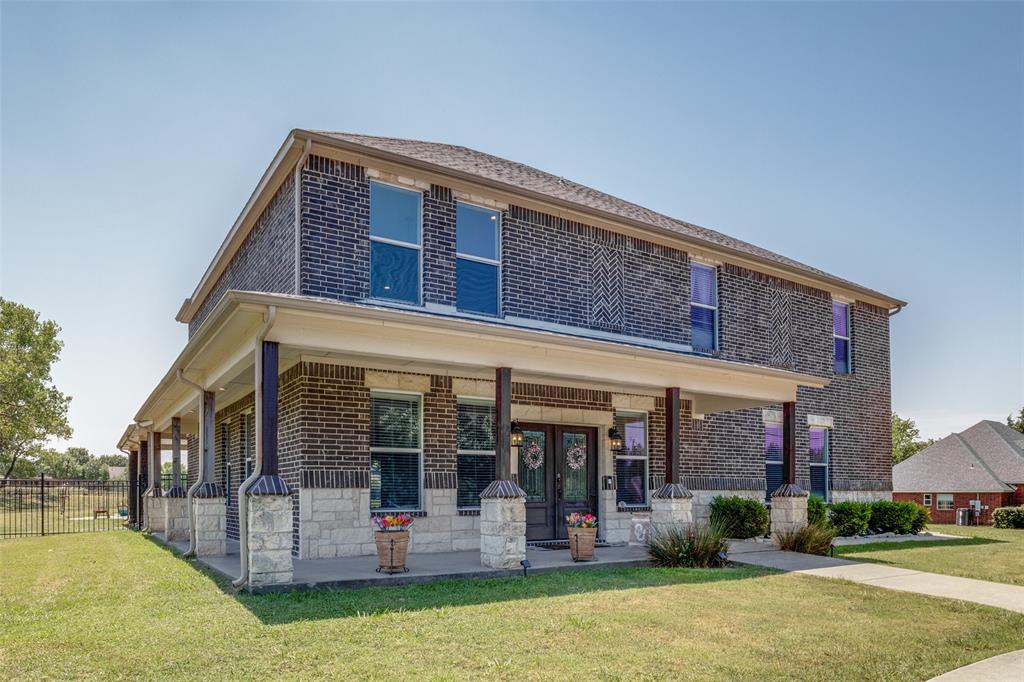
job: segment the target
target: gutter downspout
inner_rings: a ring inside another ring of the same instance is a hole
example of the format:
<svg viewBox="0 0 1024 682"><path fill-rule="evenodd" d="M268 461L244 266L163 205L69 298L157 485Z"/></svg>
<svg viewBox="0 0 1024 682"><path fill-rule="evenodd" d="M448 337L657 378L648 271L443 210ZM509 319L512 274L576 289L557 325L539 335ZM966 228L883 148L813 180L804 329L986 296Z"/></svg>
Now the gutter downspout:
<svg viewBox="0 0 1024 682"><path fill-rule="evenodd" d="M890 318L901 312L905 305L906 304L901 304L889 309L888 310L888 314Z"/></svg>
<svg viewBox="0 0 1024 682"><path fill-rule="evenodd" d="M200 455L199 470L196 481L187 491L186 495L189 519L189 546L184 555L185 558L194 558L196 551L197 537L195 511L193 502L195 494L204 483L204 468L202 460L203 444L205 436L204 432L204 421L202 411L203 394L205 390L201 385L188 379L184 376L183 369L179 368L175 372L178 380L197 389L200 395L200 407L198 435L200 443Z"/></svg>
<svg viewBox="0 0 1024 682"><path fill-rule="evenodd" d="M254 345L254 384L255 460L252 474L241 483L238 490L238 509L240 576L231 583L237 588L245 585L249 576L247 537L247 499L246 492L250 485L262 475L263 454L262 443L262 373L263 369L262 354L262 343L275 322L278 307L270 305L263 325L256 334Z"/></svg>

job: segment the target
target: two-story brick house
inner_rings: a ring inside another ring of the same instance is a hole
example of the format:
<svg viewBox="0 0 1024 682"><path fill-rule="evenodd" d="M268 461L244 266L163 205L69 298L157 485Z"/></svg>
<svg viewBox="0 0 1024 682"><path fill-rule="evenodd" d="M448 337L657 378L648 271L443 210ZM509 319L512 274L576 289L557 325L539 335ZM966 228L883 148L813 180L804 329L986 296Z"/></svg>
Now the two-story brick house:
<svg viewBox="0 0 1024 682"><path fill-rule="evenodd" d="M834 500L891 496L889 318L904 302L725 235L669 217L530 167L457 146L350 134L296 130L290 134L177 319L188 325L190 341L137 413L120 446L145 454L169 431L198 435L188 440L192 541L199 554L223 551L225 538L243 541L242 571L252 583L283 580L290 560L373 553L371 514L400 509L418 514L411 552L481 549L482 555L520 544L503 526L493 542L485 502L494 497L524 506L526 541L565 537L564 512L582 508L598 514L604 541L627 542L633 517L664 500L687 500L698 520L718 493L766 500L785 483ZM135 469L155 466L145 457L133 456ZM149 497L160 505L160 487L150 486Z"/></svg>

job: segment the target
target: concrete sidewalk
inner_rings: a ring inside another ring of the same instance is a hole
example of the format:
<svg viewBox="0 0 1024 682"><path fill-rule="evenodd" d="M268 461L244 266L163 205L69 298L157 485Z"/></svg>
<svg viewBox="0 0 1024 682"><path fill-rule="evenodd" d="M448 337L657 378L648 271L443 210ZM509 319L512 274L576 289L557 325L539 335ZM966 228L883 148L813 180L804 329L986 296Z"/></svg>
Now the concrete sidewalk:
<svg viewBox="0 0 1024 682"><path fill-rule="evenodd" d="M843 559L781 551L774 544L754 541L735 541L730 544L729 558L736 563L749 564L822 577L842 579L889 589L955 599L1024 613L1024 586L1018 586L917 571L874 563L860 562Z"/></svg>
<svg viewBox="0 0 1024 682"><path fill-rule="evenodd" d="M934 678L929 682L976 682L982 680L986 682L1019 682L1024 679L1024 649L989 658L957 669Z"/></svg>

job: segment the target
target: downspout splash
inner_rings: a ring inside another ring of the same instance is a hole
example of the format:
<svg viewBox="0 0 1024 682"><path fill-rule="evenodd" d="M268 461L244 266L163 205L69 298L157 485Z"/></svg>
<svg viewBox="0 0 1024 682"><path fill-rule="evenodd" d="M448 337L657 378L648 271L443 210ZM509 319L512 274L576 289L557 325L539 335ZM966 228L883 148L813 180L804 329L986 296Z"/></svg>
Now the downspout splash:
<svg viewBox="0 0 1024 682"><path fill-rule="evenodd" d="M275 322L277 310L276 306L270 305L264 324L257 333L254 345L254 384L255 458L253 472L240 485L238 491L238 511L240 576L231 583L236 587L243 587L248 579L247 514L247 499L246 492L250 485L262 475L263 456L262 441L262 415L263 411L262 398L262 343Z"/></svg>

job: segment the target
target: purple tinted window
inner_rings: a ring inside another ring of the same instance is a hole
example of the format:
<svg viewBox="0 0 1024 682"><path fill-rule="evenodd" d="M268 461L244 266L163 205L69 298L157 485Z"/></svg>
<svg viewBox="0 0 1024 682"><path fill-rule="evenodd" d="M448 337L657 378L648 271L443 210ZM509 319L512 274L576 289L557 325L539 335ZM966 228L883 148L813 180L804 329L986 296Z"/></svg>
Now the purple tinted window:
<svg viewBox="0 0 1024 682"><path fill-rule="evenodd" d="M834 336L849 337L848 312L848 306L845 304L833 302L833 320Z"/></svg>
<svg viewBox="0 0 1024 682"><path fill-rule="evenodd" d="M811 429L808 436L809 444L810 462L822 464L827 463L827 431L824 429Z"/></svg>
<svg viewBox="0 0 1024 682"><path fill-rule="evenodd" d="M845 339L834 338L834 372L841 374L849 373L849 341Z"/></svg>
<svg viewBox="0 0 1024 682"><path fill-rule="evenodd" d="M783 444L783 425L775 423L765 424L765 436L764 451L765 459L769 461L781 461L783 458L782 448Z"/></svg>
<svg viewBox="0 0 1024 682"><path fill-rule="evenodd" d="M691 264L691 302L713 307L717 305L717 299L715 281L715 268L696 264Z"/></svg>

